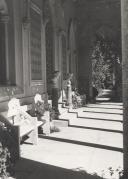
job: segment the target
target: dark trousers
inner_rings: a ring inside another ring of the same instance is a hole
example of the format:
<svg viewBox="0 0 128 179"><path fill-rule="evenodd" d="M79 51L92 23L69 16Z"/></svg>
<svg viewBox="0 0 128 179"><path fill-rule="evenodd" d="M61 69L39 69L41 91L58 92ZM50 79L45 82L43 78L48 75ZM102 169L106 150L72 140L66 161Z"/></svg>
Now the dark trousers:
<svg viewBox="0 0 128 179"><path fill-rule="evenodd" d="M53 88L52 91L52 107L55 111L57 114L59 112L58 107L58 88Z"/></svg>

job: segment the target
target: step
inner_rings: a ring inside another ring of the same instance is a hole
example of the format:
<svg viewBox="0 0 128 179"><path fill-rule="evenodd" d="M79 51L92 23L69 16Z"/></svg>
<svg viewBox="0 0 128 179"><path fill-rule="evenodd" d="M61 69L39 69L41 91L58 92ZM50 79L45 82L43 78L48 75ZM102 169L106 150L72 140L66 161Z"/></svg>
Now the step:
<svg viewBox="0 0 128 179"><path fill-rule="evenodd" d="M71 118L73 119L69 119L69 125L75 127L87 128L101 130L106 131L110 131L122 133L123 131L123 127L122 123L117 122L113 121L105 121L97 120L83 119L79 118L75 119Z"/></svg>
<svg viewBox="0 0 128 179"><path fill-rule="evenodd" d="M97 112L93 111L93 113L90 109L90 111L85 111L86 109L86 107L81 107L83 108L71 109L69 111L70 116L72 114L76 115L74 114L76 114L78 118L89 118L87 119L91 118L89 119L104 120L113 121L122 122L123 120L123 115L121 114L109 113ZM66 115L68 116L68 112Z"/></svg>
<svg viewBox="0 0 128 179"><path fill-rule="evenodd" d="M83 117L77 117L76 113L75 112L70 113L66 113L60 116L59 125L56 123L57 126L65 126L63 125L63 121L66 122L64 121L69 121L69 125L74 127L85 128L95 129L100 130L109 131L118 132L122 133L123 130L122 121L117 120L113 120L107 119L109 120L103 119L98 119L99 118L99 114L94 115L92 116L96 118L88 118L86 117L84 112L79 113L77 109L76 111L78 112L79 116L83 114L84 116L85 117L81 116ZM98 115L98 118L97 117Z"/></svg>
<svg viewBox="0 0 128 179"><path fill-rule="evenodd" d="M100 102L100 104L105 105L114 105L123 106L123 103L121 102Z"/></svg>
<svg viewBox="0 0 128 179"><path fill-rule="evenodd" d="M123 120L123 115L114 114L110 114L98 113L92 112L94 113L90 112L85 112L81 111L79 112L78 113L78 117L81 118L89 118L103 120L117 121L122 122Z"/></svg>
<svg viewBox="0 0 128 179"><path fill-rule="evenodd" d="M122 111L123 107L124 106L119 105L115 105L104 103L106 104L99 103L97 104L88 104L85 106L90 107L94 107L103 108L107 109L105 108L112 109L121 109Z"/></svg>
<svg viewBox="0 0 128 179"><path fill-rule="evenodd" d="M56 171L56 178L60 178L65 175L65 173L60 173L58 176L58 171L66 169L71 171L81 171L82 173L78 178L80 179L85 178L91 178L87 173L96 173L100 176L103 176L103 172L105 172L104 178L109 179L113 177L117 179L119 178L114 176L111 177L108 168L111 167L116 171L117 168L123 166L123 149L122 118L122 114L118 113L112 113L112 111L118 111L122 112L122 108L121 105L101 103L102 104L95 104L95 106L87 107L93 110L88 112L83 112L85 107L77 109L66 110L64 109L59 105L59 109L61 110L60 120L55 120L53 123L59 126L60 132L54 132L47 136L39 135L38 145L32 146L34 145L23 144L21 147L21 155L23 159L27 159L30 163L25 162L22 166L23 167L19 166L19 170L27 171L29 178L34 175L33 179L37 177L41 173L42 177L48 178L50 172L52 178L53 173ZM66 173L67 178L72 178ZM84 172L87 176L82 176ZM105 108L107 108L105 114ZM32 167L32 163L33 165L35 168ZM28 179L27 177L23 179ZM98 110L101 109L101 111Z"/></svg>
<svg viewBox="0 0 128 179"><path fill-rule="evenodd" d="M66 119L77 118L77 113L72 113L66 112L68 113L64 113L59 116L59 119Z"/></svg>
<svg viewBox="0 0 128 179"><path fill-rule="evenodd" d="M107 108L103 107L105 108L100 108L100 106L98 105L94 107L93 107L89 105L85 106L87 107L82 107L78 108L74 109L76 108L70 108L68 111L72 113L72 112L76 113L81 112L85 112L83 111L87 112L91 112L94 113L92 112L100 113L104 113L107 114L105 113L112 114L118 114L123 115L123 110L121 109L116 108L115 110L115 108L111 109L113 108Z"/></svg>
<svg viewBox="0 0 128 179"><path fill-rule="evenodd" d="M97 97L96 100L98 102L102 102L106 101L107 102L111 100L111 98L109 97Z"/></svg>
<svg viewBox="0 0 128 179"><path fill-rule="evenodd" d="M66 122L64 121L69 121L69 125L72 126L76 127L87 128L101 130L120 132L122 133L123 129L123 127L122 122L121 122L114 120L110 121L112 120L105 120L94 118L91 119L86 117L87 118L81 117L77 117L75 113L67 113L63 115L61 115L59 119L60 123L63 123L63 121ZM63 125L58 125L61 126Z"/></svg>
<svg viewBox="0 0 128 179"><path fill-rule="evenodd" d="M118 114L122 115L123 114L123 110L117 109L109 109L105 108L107 109L101 108L96 107L98 108L95 107L91 108L92 107L85 107L83 110L83 112L91 112L102 113L107 114L105 113L114 114Z"/></svg>
<svg viewBox="0 0 128 179"><path fill-rule="evenodd" d="M59 109L60 114L62 114L68 112L68 108L64 108L60 106L58 107Z"/></svg>
<svg viewBox="0 0 128 179"><path fill-rule="evenodd" d="M123 125L121 123L114 121L108 121L94 120L88 119L74 118L66 119L60 118L62 119L54 120L54 122L55 126L60 127L69 127L67 126L71 127L80 128L87 129L98 130L112 132L123 133Z"/></svg>
<svg viewBox="0 0 128 179"><path fill-rule="evenodd" d="M68 127L69 125L69 120L63 120L65 119L61 120L57 119L58 120L53 120L54 125L57 127Z"/></svg>
<svg viewBox="0 0 128 179"><path fill-rule="evenodd" d="M81 107L79 108L71 108L67 111L70 113L78 113L79 111L82 112L84 111L85 107Z"/></svg>
<svg viewBox="0 0 128 179"><path fill-rule="evenodd" d="M43 138L60 141L65 142L72 143L80 145L90 146L91 147L100 148L108 150L118 151L119 152L123 152L123 136L121 133L117 133L101 131L86 129L82 129L71 127L60 127L60 132L56 132L49 134L51 135L46 136L42 136Z"/></svg>
<svg viewBox="0 0 128 179"><path fill-rule="evenodd" d="M38 145L33 145L23 144L21 147L22 152L22 156L21 160L19 160L16 166L16 174L22 176L21 178L27 179L44 178L51 179L55 178L74 179L84 179L82 178L95 179L100 177L91 177L90 175L96 173L97 173L98 176L103 176L103 172L104 173L104 177L108 179L112 178L108 169L110 167L111 167L116 171L117 168L120 167L122 168L123 162L123 154L119 152L102 149L96 148L64 142L39 138ZM119 179L117 178L113 176L114 178L115 179ZM88 173L90 174L89 176ZM19 178L21 177L16 177Z"/></svg>

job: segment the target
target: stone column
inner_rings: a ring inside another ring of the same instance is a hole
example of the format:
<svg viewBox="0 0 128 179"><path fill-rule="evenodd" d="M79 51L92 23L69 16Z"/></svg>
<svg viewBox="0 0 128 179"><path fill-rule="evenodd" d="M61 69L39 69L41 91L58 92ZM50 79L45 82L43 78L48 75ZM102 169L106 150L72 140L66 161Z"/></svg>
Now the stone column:
<svg viewBox="0 0 128 179"><path fill-rule="evenodd" d="M30 70L29 72L29 62L30 64L29 57L29 51L30 43L29 45L30 38L29 40L30 34L30 20L31 22L30 15L30 2L31 1L27 0L25 1L24 2L24 7L23 5L24 11L24 16L22 20L22 35L23 43L22 41L23 45L23 80L24 92L25 94L29 94L29 92L30 78L29 74Z"/></svg>
<svg viewBox="0 0 128 179"><path fill-rule="evenodd" d="M123 105L124 109L123 120L123 139L124 163L124 171L127 172L128 172L128 0L121 0L121 12L122 26L121 31L122 29L122 65L123 83Z"/></svg>
<svg viewBox="0 0 128 179"><path fill-rule="evenodd" d="M9 59L8 48L8 26L9 16L6 14L2 14L1 17L0 21L2 30L2 46L1 48L3 49L2 54L2 58L5 59L6 67L6 73L5 71L6 75L5 73L6 77L6 83L9 84L10 84L9 75L9 61L8 57Z"/></svg>

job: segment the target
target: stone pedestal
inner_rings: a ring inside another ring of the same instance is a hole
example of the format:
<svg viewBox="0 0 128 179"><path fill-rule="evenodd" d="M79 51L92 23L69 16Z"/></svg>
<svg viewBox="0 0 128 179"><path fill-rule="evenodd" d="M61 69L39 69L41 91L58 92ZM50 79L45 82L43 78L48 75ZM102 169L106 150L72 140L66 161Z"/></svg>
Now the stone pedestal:
<svg viewBox="0 0 128 179"><path fill-rule="evenodd" d="M67 87L67 103L70 109L72 106L72 90L71 81L69 79Z"/></svg>

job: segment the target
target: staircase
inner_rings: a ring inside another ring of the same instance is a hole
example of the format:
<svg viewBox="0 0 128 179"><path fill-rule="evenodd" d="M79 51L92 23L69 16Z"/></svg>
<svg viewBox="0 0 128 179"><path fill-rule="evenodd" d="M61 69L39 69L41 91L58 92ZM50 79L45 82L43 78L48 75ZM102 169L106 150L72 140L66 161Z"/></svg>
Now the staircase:
<svg viewBox="0 0 128 179"><path fill-rule="evenodd" d="M116 168L121 167L122 167L123 143L123 128L122 124L123 120L123 110L122 103L117 103L105 102L107 103L102 102L102 103L93 104L89 104L84 107L76 109L64 109L60 107L61 114L59 118L59 120L54 121L55 125L59 127L60 131L61 132L56 132L52 133L48 136L43 136L43 138L67 143L76 144L76 145L89 147L88 150L93 150L95 154L95 160L93 164L95 167L94 171L96 171L100 169L105 171L106 170L110 167L114 168L116 171ZM89 159L91 155L89 151L88 153L88 157ZM97 161L98 163L98 168L97 165ZM102 157L102 161L101 163L101 159ZM113 158L115 157L116 159Z"/></svg>
<svg viewBox="0 0 128 179"><path fill-rule="evenodd" d="M31 172L31 179L34 179L34 171L37 170L37 165L41 166L35 174L36 178L40 178L45 175L45 178L51 179L56 178L60 175L60 177L65 179L69 178L84 179L82 178L91 179L119 179L119 173L116 169L120 170L123 165L123 129L122 125L123 119L123 110L122 103L101 102L96 104L88 104L84 107L76 109L71 109L63 108L59 105L61 115L59 116L59 120L54 120L54 124L61 130L58 132L54 132L47 136L40 135L39 141L37 146L35 146L24 144L22 146L22 157L25 159L20 163L19 168L26 172ZM29 166L30 165L29 169L26 169L25 165ZM39 172L41 177L36 177ZM114 173L111 177L111 171L114 171ZM23 179L28 179L28 174L27 177ZM28 161L31 164L27 164ZM96 174L100 177L95 176ZM52 174L49 176L50 172ZM34 169L31 168L34 167Z"/></svg>

